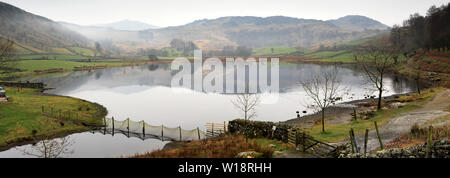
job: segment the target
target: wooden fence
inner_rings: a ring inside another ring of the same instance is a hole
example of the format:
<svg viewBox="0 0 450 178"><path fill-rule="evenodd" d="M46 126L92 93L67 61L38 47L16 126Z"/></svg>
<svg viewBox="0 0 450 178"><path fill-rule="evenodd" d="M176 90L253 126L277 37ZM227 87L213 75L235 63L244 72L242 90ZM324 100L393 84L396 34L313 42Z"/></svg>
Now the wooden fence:
<svg viewBox="0 0 450 178"><path fill-rule="evenodd" d="M336 148L335 146L325 143L315 139L311 136L310 137L309 133L303 130L299 129L289 129L288 132L288 143L301 148L299 149L303 152L308 152L315 155L322 157L328 157L330 153L334 151Z"/></svg>
<svg viewBox="0 0 450 178"><path fill-rule="evenodd" d="M87 121L83 120L81 114L80 114L77 112L55 108L47 106L43 106L42 105L41 110L42 115L60 120L68 121L68 122L80 125L88 126L99 127L100 125L93 123L85 122Z"/></svg>
<svg viewBox="0 0 450 178"><path fill-rule="evenodd" d="M218 136L227 132L227 129L228 125L225 121L222 123L208 123L204 126L206 127L206 132L207 136L212 137Z"/></svg>

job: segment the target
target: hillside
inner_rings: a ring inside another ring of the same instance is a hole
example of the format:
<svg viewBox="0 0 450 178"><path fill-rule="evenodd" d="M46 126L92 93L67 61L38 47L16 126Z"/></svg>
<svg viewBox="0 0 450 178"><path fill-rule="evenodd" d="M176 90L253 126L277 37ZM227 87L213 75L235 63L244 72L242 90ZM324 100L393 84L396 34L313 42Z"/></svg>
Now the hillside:
<svg viewBox="0 0 450 178"><path fill-rule="evenodd" d="M356 31L375 30L381 30L389 28L390 27L377 21L369 18L367 17L355 15L350 15L348 16L342 17L336 20L331 20L327 21L337 26L342 29L346 29L352 31Z"/></svg>
<svg viewBox="0 0 450 178"><path fill-rule="evenodd" d="M225 17L209 20L198 20L186 25L156 29L150 29L138 32L81 26L70 24L63 24L67 27L82 34L91 39L99 41L106 41L111 44L120 49L128 51L135 51L139 48L160 48L168 46L170 41L175 38L192 41L202 49L222 49L225 45L237 46L242 45L254 48L273 46L300 47L309 47L321 44L325 44L347 42L375 36L388 29L388 26L369 18L361 16L348 16L334 20L325 21L310 19L303 19L281 16L265 17L267 18L247 16L245 17Z"/></svg>
<svg viewBox="0 0 450 178"><path fill-rule="evenodd" d="M211 45L204 45L214 48L221 48L220 44L225 45L243 45L251 47L281 46L298 47L308 47L323 43L352 41L376 35L382 30L387 29L387 26L381 26L371 25L368 29L365 25L373 23L373 20L365 17L355 18L343 18L332 21L325 21L306 19L301 19L279 16L265 18L257 17L225 17L212 20L200 20L183 26L152 30L147 30L153 33L154 40L165 41L164 38L179 38L194 41L209 41ZM360 29L367 28L364 30Z"/></svg>
<svg viewBox="0 0 450 178"><path fill-rule="evenodd" d="M0 37L4 38L8 38L16 42L18 46L18 48L26 53L36 53L51 52L56 47L81 46L85 46L88 44L89 40L81 35L64 27L58 23L46 18L29 13L11 5L1 2L0 3Z"/></svg>

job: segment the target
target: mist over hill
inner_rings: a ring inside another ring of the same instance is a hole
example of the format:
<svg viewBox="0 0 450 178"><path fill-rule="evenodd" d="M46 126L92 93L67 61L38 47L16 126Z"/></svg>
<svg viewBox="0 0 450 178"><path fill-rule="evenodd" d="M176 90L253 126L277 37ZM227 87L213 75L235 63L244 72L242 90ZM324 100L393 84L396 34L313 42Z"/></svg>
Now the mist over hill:
<svg viewBox="0 0 450 178"><path fill-rule="evenodd" d="M201 49L214 50L221 49L226 46L246 46L252 48L275 46L298 47L309 47L317 45L352 41L375 36L387 31L390 27L367 17L354 15L326 21L279 16L266 17L242 16L223 17L215 19L205 19L179 26L154 29L154 26L132 21L126 21L98 26L84 26L63 22L58 23L46 18L29 13L8 4L0 2L0 21L2 25L0 29L0 35L5 38L9 38L23 45L44 50L53 47L78 46L91 45L98 41L105 50L112 51L116 54L133 54L142 49L167 47L174 38L193 42Z"/></svg>
<svg viewBox="0 0 450 178"><path fill-rule="evenodd" d="M22 10L14 6L1 2L0 3L0 36L3 38L7 38L12 40L26 48L33 48L41 50L46 50L51 47L78 46L83 46L88 44L89 40L85 37L75 32L68 29L62 25L47 18L32 14Z"/></svg>
<svg viewBox="0 0 450 178"><path fill-rule="evenodd" d="M333 20L325 21L310 19L303 19L281 16L265 17L267 18L247 16L245 17L225 17L209 20L199 20L181 26L169 27L157 29L149 29L136 32L127 32L111 29L94 29L91 27L79 27L75 28L72 24L67 27L84 35L91 39L100 40L109 40L119 46L124 46L125 42L133 44L127 48L159 48L169 46L171 39L180 39L193 42L202 49L220 49L226 46L246 46L256 48L256 47L277 46L302 47L309 47L320 44L329 43L354 41L364 38L375 36L383 32L389 28L388 26L369 18L362 16L348 16Z"/></svg>
<svg viewBox="0 0 450 178"><path fill-rule="evenodd" d="M124 20L116 22L113 23L96 25L96 26L110 28L116 30L133 31L137 31L149 29L157 29L161 27L159 27L145 23L137 21L127 20Z"/></svg>

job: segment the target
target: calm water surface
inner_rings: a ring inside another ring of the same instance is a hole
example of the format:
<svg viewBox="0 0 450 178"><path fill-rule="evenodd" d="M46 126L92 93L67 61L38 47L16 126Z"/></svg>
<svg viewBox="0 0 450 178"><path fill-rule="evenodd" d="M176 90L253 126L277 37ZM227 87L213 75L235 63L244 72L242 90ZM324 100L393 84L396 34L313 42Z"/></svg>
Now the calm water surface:
<svg viewBox="0 0 450 178"><path fill-rule="evenodd" d="M117 120L124 120L128 118L135 121L143 120L152 125L163 125L169 127L176 127L180 126L184 129L204 128L205 123L212 122L222 122L232 120L241 116L233 106L231 102L236 96L227 94L218 94L197 92L184 88L170 89L171 79L176 73L170 70L170 64L160 64L135 67L112 68L92 71L82 71L60 74L55 74L33 78L21 79L36 82L43 82L50 88L55 88L46 92L50 93L75 97L98 103L108 108L108 117L113 117ZM307 79L312 72L323 72L337 66L342 85L351 90L343 96L344 101L364 98L366 94L373 95L373 91L369 91L370 86L366 84L361 71L350 65L339 66L293 63L280 64L280 89L278 102L270 104L261 103L257 109L258 116L253 120L272 121L284 121L295 117L297 110L306 110L305 105L309 101L300 85L300 81ZM167 142L154 139L141 140L137 138L128 138L120 133L113 136L99 133L86 132L71 135L69 139L73 142L70 146L71 152L63 155L63 157L115 157L153 150L162 148ZM394 76L385 77L386 95L409 92L415 89L414 81ZM24 153L24 150L32 150L40 145L26 145L8 150L0 153L0 157L34 157Z"/></svg>

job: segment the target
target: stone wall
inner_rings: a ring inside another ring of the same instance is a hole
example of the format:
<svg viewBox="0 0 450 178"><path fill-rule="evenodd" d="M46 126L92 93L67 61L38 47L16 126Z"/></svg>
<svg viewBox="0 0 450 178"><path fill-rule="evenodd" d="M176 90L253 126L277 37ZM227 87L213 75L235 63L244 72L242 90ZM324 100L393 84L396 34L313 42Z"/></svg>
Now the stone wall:
<svg viewBox="0 0 450 178"><path fill-rule="evenodd" d="M235 120L229 121L228 130L230 133L235 134L239 134L246 135L251 138L265 137L280 140L286 142L287 142L288 129L292 129L293 127L289 125L270 122L252 121L247 121L240 119ZM275 130L273 130L273 129L275 125Z"/></svg>
<svg viewBox="0 0 450 178"><path fill-rule="evenodd" d="M23 82L1 82L0 80L0 86L16 87L25 88L30 88L43 89L45 87L44 83L39 83Z"/></svg>
<svg viewBox="0 0 450 178"><path fill-rule="evenodd" d="M395 148L393 149L388 149L382 150L377 152L364 155L363 153L352 153L351 144L347 144L339 146L339 158L426 158L426 151L427 147L425 143L421 144L404 149ZM450 144L447 138L446 139L438 140L433 142L432 150L431 151L432 158L450 158Z"/></svg>

